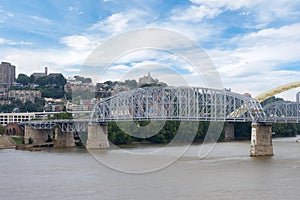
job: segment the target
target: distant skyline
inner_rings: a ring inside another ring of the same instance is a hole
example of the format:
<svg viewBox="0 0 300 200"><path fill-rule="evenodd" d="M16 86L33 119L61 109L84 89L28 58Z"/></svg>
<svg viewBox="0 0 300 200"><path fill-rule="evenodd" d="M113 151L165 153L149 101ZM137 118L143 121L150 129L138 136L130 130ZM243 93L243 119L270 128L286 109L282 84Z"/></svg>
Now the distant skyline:
<svg viewBox="0 0 300 200"><path fill-rule="evenodd" d="M184 0L166 1L154 0L150 1L130 0L126 1L116 0L92 0L88 1L70 0L36 0L14 1L0 0L0 61L9 62L16 66L16 74L23 73L30 75L34 72L44 72L44 67L48 67L49 73L62 72L67 78L76 75L90 53L104 41L118 34L138 28L153 27L170 29L189 37L203 47L214 63L222 79L224 87L240 93L249 93L255 96L264 91L291 82L300 81L300 0L278 0L274 1L262 0L242 0L238 1L228 0ZM167 55L166 52L142 51L121 58L112 66L112 70L107 79L118 80L130 71L130 78L135 79L147 74L150 70L152 76L170 85L176 84L176 76L171 72L170 67L174 67L176 71L193 85L198 86L204 84L193 76L195 71L173 55ZM300 89L296 89L278 96L293 100ZM132 73L137 68L140 73ZM161 70L161 66L165 66L165 70Z"/></svg>

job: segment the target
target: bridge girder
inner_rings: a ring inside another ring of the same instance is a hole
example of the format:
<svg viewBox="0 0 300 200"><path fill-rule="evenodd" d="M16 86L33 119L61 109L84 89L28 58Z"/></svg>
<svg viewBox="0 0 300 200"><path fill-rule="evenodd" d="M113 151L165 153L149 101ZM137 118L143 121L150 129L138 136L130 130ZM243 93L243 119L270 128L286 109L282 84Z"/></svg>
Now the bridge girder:
<svg viewBox="0 0 300 200"><path fill-rule="evenodd" d="M88 125L91 121L89 119L79 120L75 120L77 119L73 120L53 120L35 121L30 121L19 123L20 126L28 125L32 127L34 129L38 129L42 130L47 129L54 129L56 125L60 128L62 132L87 132L87 129Z"/></svg>

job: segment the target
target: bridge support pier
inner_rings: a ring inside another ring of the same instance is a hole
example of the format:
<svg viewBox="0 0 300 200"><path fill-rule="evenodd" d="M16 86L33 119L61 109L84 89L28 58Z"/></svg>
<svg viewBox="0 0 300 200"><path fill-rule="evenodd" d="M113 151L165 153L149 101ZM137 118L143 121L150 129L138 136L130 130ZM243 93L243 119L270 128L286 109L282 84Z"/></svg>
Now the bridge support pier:
<svg viewBox="0 0 300 200"><path fill-rule="evenodd" d="M230 123L227 123L225 130L225 136L224 140L226 141L230 141L234 140L234 123L228 122Z"/></svg>
<svg viewBox="0 0 300 200"><path fill-rule="evenodd" d="M270 123L252 123L251 140L250 155L251 157L262 156L271 156L273 155L272 136L272 124Z"/></svg>
<svg viewBox="0 0 300 200"><path fill-rule="evenodd" d="M86 149L105 149L109 148L108 135L107 123L89 123L88 126L88 131L86 145Z"/></svg>
<svg viewBox="0 0 300 200"><path fill-rule="evenodd" d="M75 143L73 132L62 132L60 128L58 127L56 127L55 130L55 134L54 147L59 148L65 148L74 147L76 146Z"/></svg>
<svg viewBox="0 0 300 200"><path fill-rule="evenodd" d="M53 130L51 129L35 129L29 125L25 125L24 138L24 143L29 145L30 141L34 144L36 144L45 143L49 138L52 139L53 137Z"/></svg>

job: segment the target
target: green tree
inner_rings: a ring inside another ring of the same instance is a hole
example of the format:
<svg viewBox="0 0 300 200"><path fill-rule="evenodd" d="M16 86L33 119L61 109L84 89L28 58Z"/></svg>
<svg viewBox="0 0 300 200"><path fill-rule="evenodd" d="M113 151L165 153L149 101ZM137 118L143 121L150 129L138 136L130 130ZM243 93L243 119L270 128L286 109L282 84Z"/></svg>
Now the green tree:
<svg viewBox="0 0 300 200"><path fill-rule="evenodd" d="M70 92L65 92L65 99L68 100L72 100L72 93Z"/></svg>
<svg viewBox="0 0 300 200"><path fill-rule="evenodd" d="M291 123L292 124L282 123L273 123L272 126L272 130L275 134L274 137L293 137L299 134L300 126L299 124L295 124Z"/></svg>
<svg viewBox="0 0 300 200"><path fill-rule="evenodd" d="M37 84L41 87L43 87L47 86L53 88L64 88L62 87L66 84L66 80L65 77L61 74L53 74L55 75L51 75L40 77L34 81Z"/></svg>
<svg viewBox="0 0 300 200"><path fill-rule="evenodd" d="M0 112L7 113L11 113L15 107L13 104L3 104L5 105L1 105L0 108Z"/></svg>
<svg viewBox="0 0 300 200"><path fill-rule="evenodd" d="M0 133L1 135L5 134L5 129L1 124L0 126Z"/></svg>
<svg viewBox="0 0 300 200"><path fill-rule="evenodd" d="M63 98L65 94L64 90L60 88L49 88L45 87L41 89L43 99L44 98Z"/></svg>
<svg viewBox="0 0 300 200"><path fill-rule="evenodd" d="M84 78L82 81L82 83L92 83L92 79L90 78Z"/></svg>
<svg viewBox="0 0 300 200"><path fill-rule="evenodd" d="M74 80L79 81L83 81L84 79L85 78L77 75L73 77L76 79Z"/></svg>
<svg viewBox="0 0 300 200"><path fill-rule="evenodd" d="M130 89L134 89L137 88L137 84L136 80L125 80L125 85L127 85Z"/></svg>
<svg viewBox="0 0 300 200"><path fill-rule="evenodd" d="M35 104L30 101L26 101L24 105L21 109L22 112L37 112L38 111L35 105Z"/></svg>
<svg viewBox="0 0 300 200"><path fill-rule="evenodd" d="M16 82L21 84L24 85L28 85L30 82L30 77L29 77L25 74L19 74L16 80Z"/></svg>
<svg viewBox="0 0 300 200"><path fill-rule="evenodd" d="M239 139L243 140L247 139L248 141L251 137L251 123L249 122L235 122L234 125L234 129L235 139Z"/></svg>
<svg viewBox="0 0 300 200"><path fill-rule="evenodd" d="M113 142L115 144L128 144L134 141L132 137L129 135L123 132L118 126L115 122L111 122L109 123L108 124L108 131L110 134L108 136L109 140Z"/></svg>
<svg viewBox="0 0 300 200"><path fill-rule="evenodd" d="M51 119L73 119L72 113L64 112L60 112L62 113L56 113L52 115L54 116L48 118Z"/></svg>
<svg viewBox="0 0 300 200"><path fill-rule="evenodd" d="M35 81L35 76L34 78L33 73L29 78L30 83L34 83Z"/></svg>

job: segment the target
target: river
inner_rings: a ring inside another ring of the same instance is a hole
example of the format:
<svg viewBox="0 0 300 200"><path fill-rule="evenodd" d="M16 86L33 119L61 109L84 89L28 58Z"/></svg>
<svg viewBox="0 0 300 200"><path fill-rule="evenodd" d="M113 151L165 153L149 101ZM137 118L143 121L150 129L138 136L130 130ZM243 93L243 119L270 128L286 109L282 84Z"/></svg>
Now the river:
<svg viewBox="0 0 300 200"><path fill-rule="evenodd" d="M89 153L82 149L46 149L38 152L18 151L10 149L0 149L0 198L4 200L25 199L37 200L44 199L65 199L69 200L80 199L180 199L265 199L300 199L300 143L295 142L296 138L283 138L281 139L273 139L274 157L254 158L249 157L249 142L238 142L218 143L206 159L198 159L197 153L202 145L194 145L181 157L167 167L153 172L137 174L132 174L112 169L102 164ZM126 149L127 152L135 152L141 149L145 151L159 149L159 146L142 146L144 147L130 148ZM121 149L106 151L105 156L115 155L124 156ZM170 153L178 147L167 147ZM126 159L120 160L120 162L126 162ZM150 162L160 162L159 159ZM168 157L167 153L164 157Z"/></svg>

